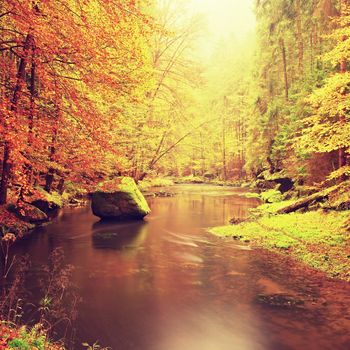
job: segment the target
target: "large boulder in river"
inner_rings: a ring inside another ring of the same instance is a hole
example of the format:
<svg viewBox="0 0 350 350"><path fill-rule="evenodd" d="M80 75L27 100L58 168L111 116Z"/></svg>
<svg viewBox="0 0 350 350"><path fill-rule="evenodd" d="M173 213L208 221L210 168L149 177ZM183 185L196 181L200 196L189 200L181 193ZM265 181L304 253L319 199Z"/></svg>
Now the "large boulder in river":
<svg viewBox="0 0 350 350"><path fill-rule="evenodd" d="M140 220L150 213L150 209L147 202L132 178L126 177L117 177L119 178L103 183L98 190L92 194L92 210L94 215L104 219L131 220Z"/></svg>

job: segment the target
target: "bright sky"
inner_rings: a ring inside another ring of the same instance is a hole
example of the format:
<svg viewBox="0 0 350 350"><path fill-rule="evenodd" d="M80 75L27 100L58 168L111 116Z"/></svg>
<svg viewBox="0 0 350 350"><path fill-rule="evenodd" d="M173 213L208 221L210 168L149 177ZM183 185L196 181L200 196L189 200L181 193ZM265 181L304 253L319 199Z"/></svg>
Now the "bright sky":
<svg viewBox="0 0 350 350"><path fill-rule="evenodd" d="M239 41L245 39L247 35L253 32L255 27L255 17L253 11L253 0L187 0L186 5L195 13L203 14L207 18L208 24L208 29L210 33L211 39L203 41L200 45L202 46L202 50L210 51L212 46L219 40L229 36L234 37Z"/></svg>

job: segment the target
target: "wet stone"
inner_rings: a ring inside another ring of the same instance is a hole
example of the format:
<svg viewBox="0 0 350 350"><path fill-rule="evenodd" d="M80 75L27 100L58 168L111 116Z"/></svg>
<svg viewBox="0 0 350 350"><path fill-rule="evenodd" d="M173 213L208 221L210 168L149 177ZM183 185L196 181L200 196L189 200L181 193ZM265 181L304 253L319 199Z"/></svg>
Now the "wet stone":
<svg viewBox="0 0 350 350"><path fill-rule="evenodd" d="M229 223L232 225L237 225L246 221L247 221L247 218L233 217L235 218L230 219Z"/></svg>
<svg viewBox="0 0 350 350"><path fill-rule="evenodd" d="M297 308L303 308L304 304L304 301L296 298L290 295L282 294L273 294L269 295L263 294L259 294L256 298L255 302L264 306L276 308L288 309Z"/></svg>

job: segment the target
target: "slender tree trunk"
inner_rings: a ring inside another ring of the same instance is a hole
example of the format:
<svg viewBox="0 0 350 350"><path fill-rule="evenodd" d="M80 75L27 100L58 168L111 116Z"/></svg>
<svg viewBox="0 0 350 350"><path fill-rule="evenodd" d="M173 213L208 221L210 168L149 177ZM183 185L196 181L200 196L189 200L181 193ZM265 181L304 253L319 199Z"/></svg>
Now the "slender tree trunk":
<svg viewBox="0 0 350 350"><path fill-rule="evenodd" d="M55 170L51 167L50 167L45 177L45 184L44 189L49 193L51 192L53 181L54 183L54 178ZM53 132L53 133L50 150L50 154L49 159L51 162L54 161L54 157L56 152L56 143L58 131L58 127L56 126L55 125Z"/></svg>
<svg viewBox="0 0 350 350"><path fill-rule="evenodd" d="M188 132L175 141L172 145L162 151L149 163L147 168L146 171L148 171L153 170L154 166L167 154L175 148L179 144L185 139L198 129L199 129L206 124L215 120L219 119L220 118L216 118L206 121L195 127L194 127ZM141 180L148 174L146 173L145 173L140 175L139 180Z"/></svg>
<svg viewBox="0 0 350 350"><path fill-rule="evenodd" d="M0 186L0 205L6 204L7 202L7 196L8 186L10 175L11 168L10 159L10 147L8 143L5 143L4 146L3 154L2 175Z"/></svg>
<svg viewBox="0 0 350 350"><path fill-rule="evenodd" d="M302 31L302 15L301 0L296 0L296 9L297 17L296 21L297 31L298 51L298 66L299 76L302 76L303 72L303 65L304 49L304 45Z"/></svg>
<svg viewBox="0 0 350 350"><path fill-rule="evenodd" d="M270 174L273 174L276 170L276 168L273 162L271 157L274 144L275 141L272 137L269 142L268 149L268 154L266 160L269 166L269 170Z"/></svg>
<svg viewBox="0 0 350 350"><path fill-rule="evenodd" d="M226 96L224 96L224 109L222 115L222 161L223 165L222 169L223 179L225 182L227 179L227 168L226 149L226 116L228 104L228 101Z"/></svg>
<svg viewBox="0 0 350 350"><path fill-rule="evenodd" d="M62 177L59 181L57 188L58 193L61 195L63 194L64 190L65 179Z"/></svg>
<svg viewBox="0 0 350 350"><path fill-rule="evenodd" d="M341 147L338 152L339 164L339 169L347 164L346 153L346 147ZM344 75L347 71L347 64L348 64L347 60L344 56L340 61L340 73ZM342 0L341 5L341 16L342 16L348 4L348 0ZM341 115L340 120L341 124L344 125L346 124L346 119L345 115ZM348 38L344 36L341 41L344 41ZM345 180L345 178L344 178L340 180Z"/></svg>
<svg viewBox="0 0 350 350"><path fill-rule="evenodd" d="M314 42L313 37L314 25L312 25L312 30L310 34L310 69L312 73L314 70Z"/></svg>
<svg viewBox="0 0 350 350"><path fill-rule="evenodd" d="M31 66L30 87L29 85L30 99L30 109L28 119L28 143L29 147L31 147L33 143L33 129L34 125L35 103L35 98L37 97L36 82L36 72L35 53L35 49L34 42L32 48Z"/></svg>
<svg viewBox="0 0 350 350"><path fill-rule="evenodd" d="M339 168L344 166L347 165L346 153L346 149L343 147L341 148L340 148L338 152L338 156Z"/></svg>
<svg viewBox="0 0 350 350"><path fill-rule="evenodd" d="M146 172L143 172L139 175L138 176L136 180L138 180L135 182L141 181L146 177L147 173Z"/></svg>
<svg viewBox="0 0 350 350"><path fill-rule="evenodd" d="M284 40L283 38L280 38L280 45L282 58L283 66L284 81L285 89L285 97L288 102L289 96L289 86L287 69L287 65L286 52Z"/></svg>
<svg viewBox="0 0 350 350"><path fill-rule="evenodd" d="M203 177L206 171L205 170L205 165L204 148L203 135L202 131L200 131L200 135L201 147L200 151L201 155L201 174Z"/></svg>
<svg viewBox="0 0 350 350"><path fill-rule="evenodd" d="M227 167L226 150L226 135L225 124L225 120L223 117L222 135L222 155L223 169L222 167L223 175L223 180L226 181L227 179Z"/></svg>
<svg viewBox="0 0 350 350"><path fill-rule="evenodd" d="M34 117L35 109L36 87L35 83L36 77L35 50L34 38L32 38L31 45L31 58L30 81L29 88L28 88L30 95L30 102L28 118L28 133L27 140L28 146L27 155L30 155L31 149L33 142L33 137ZM28 163L23 166L24 177L23 178L23 182L20 189L18 198L17 202L23 201L25 195L28 190L28 186L31 184L33 171L32 164Z"/></svg>

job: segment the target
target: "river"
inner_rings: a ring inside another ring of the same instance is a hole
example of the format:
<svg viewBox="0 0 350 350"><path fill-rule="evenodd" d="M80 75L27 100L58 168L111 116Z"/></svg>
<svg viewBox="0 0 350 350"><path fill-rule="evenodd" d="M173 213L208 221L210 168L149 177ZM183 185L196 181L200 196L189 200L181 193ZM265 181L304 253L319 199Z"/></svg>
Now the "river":
<svg viewBox="0 0 350 350"><path fill-rule="evenodd" d="M239 189L201 185L181 185L171 188L177 195L173 197L149 199L152 212L144 222L128 223L103 223L92 215L89 208L66 209L49 225L39 229L16 247L16 254L29 253L31 262L27 288L34 294L45 264L51 252L59 246L63 249L66 263L74 266L72 281L81 300L78 306L76 323L75 349L80 349L83 342L91 344L97 341L102 346L107 346L115 350L261 350L350 350L350 287L348 283L327 279L323 274L305 268L288 258L261 250L251 248L246 244L229 239L219 239L207 233L208 227L227 224L230 218L246 216L249 208L256 206L256 200L243 198ZM278 296L287 295L303 303L279 303ZM272 297L277 303L264 302Z"/></svg>

